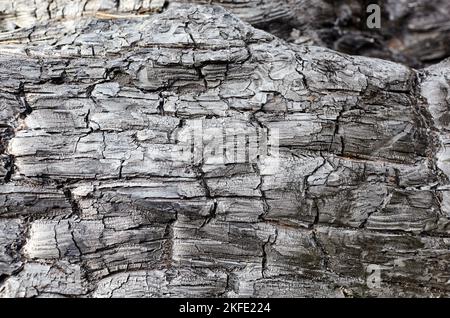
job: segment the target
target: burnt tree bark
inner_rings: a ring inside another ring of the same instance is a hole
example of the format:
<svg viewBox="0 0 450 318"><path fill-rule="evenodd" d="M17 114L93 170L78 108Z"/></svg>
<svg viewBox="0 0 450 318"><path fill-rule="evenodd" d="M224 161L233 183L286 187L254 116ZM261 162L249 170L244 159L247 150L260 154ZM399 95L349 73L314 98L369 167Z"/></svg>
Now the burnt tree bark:
<svg viewBox="0 0 450 318"><path fill-rule="evenodd" d="M416 68L427 66L440 61L450 56L450 2L446 0L419 0L409 1L387 0L241 0L108 0L36 0L32 2L25 0L1 0L0 5L0 32L23 27L32 27L37 23L44 23L51 19L66 21L84 16L95 15L100 18L144 16L162 11L180 3L219 4L251 24L286 40L299 44L313 44L330 48L344 53L362 55L381 58L403 63ZM381 9L381 29L371 29L367 26L368 4L378 4Z"/></svg>
<svg viewBox="0 0 450 318"><path fill-rule="evenodd" d="M221 296L343 296L449 296L450 227L449 164L449 60L420 71L385 60L345 55L325 48L288 43L252 27L218 6L172 5L161 14L113 19L77 18L69 25L51 19L44 24L0 35L0 126L1 132L0 237L0 293L1 297L64 296L90 297ZM225 127L253 131L263 128L279 131L280 164L275 174L267 172L261 162L238 162L222 165L206 161L189 165L177 158L178 141L198 119L206 127ZM370 281L377 270L381 281Z"/></svg>

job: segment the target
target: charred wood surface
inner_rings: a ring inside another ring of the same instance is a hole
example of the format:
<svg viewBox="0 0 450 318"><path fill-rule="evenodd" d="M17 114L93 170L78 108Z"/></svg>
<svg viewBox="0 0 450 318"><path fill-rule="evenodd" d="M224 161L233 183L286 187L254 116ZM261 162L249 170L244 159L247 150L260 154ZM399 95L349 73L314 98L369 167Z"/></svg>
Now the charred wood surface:
<svg viewBox="0 0 450 318"><path fill-rule="evenodd" d="M80 16L67 24L57 20L0 34L0 277L0 297L66 296L75 297L108 297L227 296L254 297L449 296L450 194L449 61L420 70L385 60L346 55L322 47L292 44L253 27L219 6L171 5L161 13L109 19ZM199 119L204 127L279 131L279 165L275 173L269 173L261 162L236 162L222 165L207 161L188 165L177 157L178 141ZM380 272L380 281L371 282L375 270Z"/></svg>

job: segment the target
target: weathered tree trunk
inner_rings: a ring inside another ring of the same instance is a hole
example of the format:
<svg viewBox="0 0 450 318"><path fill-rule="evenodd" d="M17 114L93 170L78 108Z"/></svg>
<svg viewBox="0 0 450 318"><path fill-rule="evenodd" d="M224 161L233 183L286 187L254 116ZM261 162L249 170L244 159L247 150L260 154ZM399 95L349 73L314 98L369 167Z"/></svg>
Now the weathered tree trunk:
<svg viewBox="0 0 450 318"><path fill-rule="evenodd" d="M0 193L0 296L7 297L58 296L102 297L213 296L449 296L450 229L449 156L449 61L420 71L390 61L345 55L325 48L293 45L252 27L218 6L174 5L161 14L123 19L95 20L79 17L70 27L55 21L0 36L0 119L2 159ZM178 156L180 138L190 133L190 128L200 121L204 128L228 128L255 133L263 129L279 132L279 164L272 172L259 160L236 161L224 165L205 160L188 164Z"/></svg>
<svg viewBox="0 0 450 318"><path fill-rule="evenodd" d="M265 30L288 41L302 44L306 43L329 47L340 52L381 58L403 63L413 67L423 67L437 62L450 56L450 2L446 0L418 0L410 1L388 0L241 0L73 0L36 0L32 2L25 0L0 0L0 30L13 30L19 27L32 27L37 23L42 23L52 19L66 21L84 16L95 15L101 18L142 16L161 11L176 5L180 2L207 4L219 4L254 26ZM381 28L370 29L367 24L368 13L367 8L369 4L378 4L381 9Z"/></svg>

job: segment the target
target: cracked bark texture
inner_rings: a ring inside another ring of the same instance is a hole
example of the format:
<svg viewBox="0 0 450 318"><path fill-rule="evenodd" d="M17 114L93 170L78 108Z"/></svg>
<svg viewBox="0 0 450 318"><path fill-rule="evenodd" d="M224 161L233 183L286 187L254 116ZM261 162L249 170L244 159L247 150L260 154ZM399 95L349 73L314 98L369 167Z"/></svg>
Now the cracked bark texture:
<svg viewBox="0 0 450 318"><path fill-rule="evenodd" d="M37 23L44 23L50 19L58 19L66 23L83 16L95 15L101 18L144 16L170 8L180 2L207 4L219 4L254 26L260 28L286 40L299 44L313 44L327 47L344 53L382 58L406 64L416 68L432 65L450 56L450 2L445 0L289 0L137 0L35 0L31 2L27 0L0 0L0 31L8 31L23 27L32 27ZM375 3L381 7L382 21L382 29L371 29L367 27L367 6Z"/></svg>
<svg viewBox="0 0 450 318"><path fill-rule="evenodd" d="M163 13L114 19L96 19L80 16L69 25L53 20L0 35L0 126L1 132L0 201L0 296L5 297L335 297L430 297L449 296L450 227L449 162L449 107L450 61L419 70L384 60L346 55L321 47L288 43L251 26L218 6L171 5ZM222 166L209 161L189 166L173 155L180 148L176 141L199 118L205 127L232 127L254 131L262 127L279 130L280 165L276 174L267 173L260 163L237 162ZM380 268L381 284L375 287L368 284L373 266Z"/></svg>

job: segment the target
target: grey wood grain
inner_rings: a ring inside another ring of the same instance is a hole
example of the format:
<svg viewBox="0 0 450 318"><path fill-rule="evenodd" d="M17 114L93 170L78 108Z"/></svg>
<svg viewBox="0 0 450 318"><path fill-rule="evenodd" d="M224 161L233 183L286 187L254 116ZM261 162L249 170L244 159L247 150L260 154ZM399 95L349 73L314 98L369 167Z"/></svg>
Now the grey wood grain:
<svg viewBox="0 0 450 318"><path fill-rule="evenodd" d="M420 70L385 60L342 54L323 47L291 44L248 24L218 6L176 5L159 14L116 19L76 18L70 28L56 20L0 35L0 116L2 165L0 191L0 296L5 297L181 297L256 297L449 296L450 229L449 162L447 153L450 61ZM261 128L279 132L279 165L275 173L267 173L260 161L219 164L213 161L186 163L177 156L180 145L176 142L199 119L205 127L232 127L253 132ZM370 284L373 267L380 271L379 285Z"/></svg>

